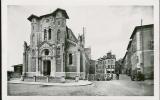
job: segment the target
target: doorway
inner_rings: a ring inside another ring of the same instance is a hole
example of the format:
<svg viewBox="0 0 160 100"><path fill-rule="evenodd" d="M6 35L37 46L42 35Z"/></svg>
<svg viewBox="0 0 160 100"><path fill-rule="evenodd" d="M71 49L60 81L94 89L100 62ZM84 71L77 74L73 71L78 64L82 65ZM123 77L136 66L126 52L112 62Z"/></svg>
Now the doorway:
<svg viewBox="0 0 160 100"><path fill-rule="evenodd" d="M43 75L45 76L50 75L51 71L51 64L50 60L44 60L43 63L43 70L44 68Z"/></svg>

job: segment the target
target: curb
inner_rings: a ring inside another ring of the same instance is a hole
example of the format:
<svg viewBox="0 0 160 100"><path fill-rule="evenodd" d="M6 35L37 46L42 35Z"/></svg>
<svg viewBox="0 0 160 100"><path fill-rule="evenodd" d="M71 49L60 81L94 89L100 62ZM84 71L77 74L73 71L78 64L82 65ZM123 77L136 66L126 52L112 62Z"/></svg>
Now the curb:
<svg viewBox="0 0 160 100"><path fill-rule="evenodd" d="M8 81L8 83L15 84L22 84L35 85L42 85L55 86L84 86L94 84L92 82L88 81L87 82L83 81L82 82L84 83L79 82L75 83L48 83L34 82L29 82L15 81Z"/></svg>

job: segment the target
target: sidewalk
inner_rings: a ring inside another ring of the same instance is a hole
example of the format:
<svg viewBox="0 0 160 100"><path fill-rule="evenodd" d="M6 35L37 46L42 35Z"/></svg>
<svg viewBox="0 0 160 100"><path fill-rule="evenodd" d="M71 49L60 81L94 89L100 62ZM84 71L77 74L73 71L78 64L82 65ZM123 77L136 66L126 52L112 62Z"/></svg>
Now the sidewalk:
<svg viewBox="0 0 160 100"><path fill-rule="evenodd" d="M40 82L29 82L18 80L10 80L12 81L8 81L8 83L17 84L27 84L40 85L47 85L60 86L80 86L91 85L92 83L92 82L84 80L79 80L78 82L66 83L54 83Z"/></svg>

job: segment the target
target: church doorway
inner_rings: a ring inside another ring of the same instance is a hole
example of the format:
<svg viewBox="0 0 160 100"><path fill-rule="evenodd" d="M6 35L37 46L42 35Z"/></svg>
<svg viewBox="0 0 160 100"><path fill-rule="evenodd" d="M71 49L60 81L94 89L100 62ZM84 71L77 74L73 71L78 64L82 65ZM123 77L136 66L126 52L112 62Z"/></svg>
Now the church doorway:
<svg viewBox="0 0 160 100"><path fill-rule="evenodd" d="M50 75L51 71L51 64L50 60L44 60L43 63L43 70L44 68L43 73L44 76L49 75Z"/></svg>

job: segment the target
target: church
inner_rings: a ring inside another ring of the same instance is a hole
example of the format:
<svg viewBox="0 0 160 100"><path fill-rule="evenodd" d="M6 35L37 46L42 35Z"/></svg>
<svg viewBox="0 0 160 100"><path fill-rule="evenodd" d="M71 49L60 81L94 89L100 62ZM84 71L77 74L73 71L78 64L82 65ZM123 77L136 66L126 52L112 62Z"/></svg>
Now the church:
<svg viewBox="0 0 160 100"><path fill-rule="evenodd" d="M88 72L90 63L89 62L91 58L90 57L91 48L85 48L85 30L83 27L83 33L76 38L76 37L72 31L69 27L67 27L66 23L69 18L66 11L63 9L57 8L56 10L51 13L44 15L40 16L34 15L33 14L28 17L28 21L29 20L31 24L30 45L29 45L25 42L24 42L23 63L23 76L31 77L36 76L44 76L59 77L72 78L78 75L80 79L86 79L87 77Z"/></svg>

